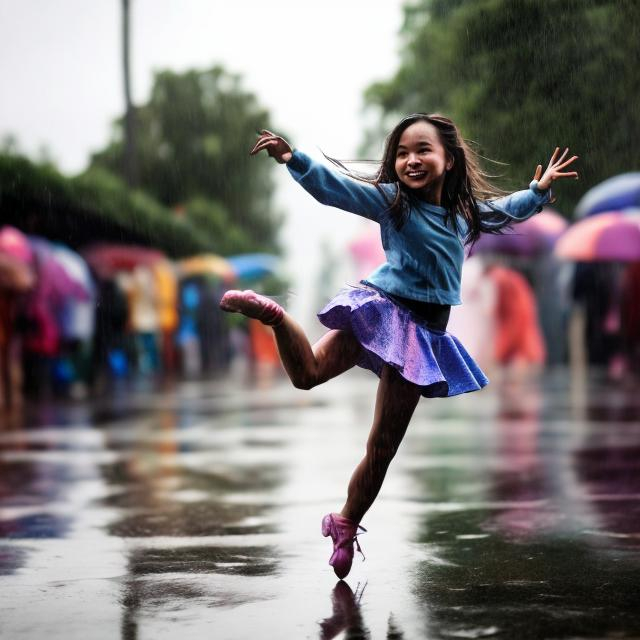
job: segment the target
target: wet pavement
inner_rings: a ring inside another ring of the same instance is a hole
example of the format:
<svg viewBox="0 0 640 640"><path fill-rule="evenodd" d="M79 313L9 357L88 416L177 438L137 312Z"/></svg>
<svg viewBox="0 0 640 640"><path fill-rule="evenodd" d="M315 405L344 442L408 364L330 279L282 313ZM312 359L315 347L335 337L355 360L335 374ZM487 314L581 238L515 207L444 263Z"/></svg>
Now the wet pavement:
<svg viewBox="0 0 640 640"><path fill-rule="evenodd" d="M377 502L362 522L369 531L360 538L366 561L357 557L347 582L338 582L329 566L330 543L319 534L322 515L341 506L349 475L361 456L373 410L375 378L357 370L310 392L294 390L283 380L250 388L234 378L153 388L151 384L98 401L30 407L24 426L20 417L4 422L0 435L0 637L5 638L240 639L417 638L640 638L640 385L620 389L596 381L573 383L565 370L553 372L543 381L499 382L478 393L447 400L422 400Z"/></svg>

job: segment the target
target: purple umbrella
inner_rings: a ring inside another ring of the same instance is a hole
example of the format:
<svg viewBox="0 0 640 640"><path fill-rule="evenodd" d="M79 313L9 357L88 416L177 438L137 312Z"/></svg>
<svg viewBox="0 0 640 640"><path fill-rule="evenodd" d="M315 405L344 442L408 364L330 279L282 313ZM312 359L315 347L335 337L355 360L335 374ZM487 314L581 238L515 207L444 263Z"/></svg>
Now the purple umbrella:
<svg viewBox="0 0 640 640"><path fill-rule="evenodd" d="M572 225L558 241L555 247L555 252L558 257L570 260L587 262L592 261L610 261L631 262L640 260L640 209L633 210L629 209L621 212L605 212L585 218Z"/></svg>
<svg viewBox="0 0 640 640"><path fill-rule="evenodd" d="M604 212L617 211L629 208L640 208L640 172L630 172L609 178L586 192L576 206L576 217L584 217Z"/></svg>
<svg viewBox="0 0 640 640"><path fill-rule="evenodd" d="M39 295L46 299L55 306L62 304L69 298L85 301L90 299L91 293L82 283L71 277L63 264L57 259L53 245L45 239L37 236L28 236L30 244L35 256L38 283L36 288Z"/></svg>
<svg viewBox="0 0 640 640"><path fill-rule="evenodd" d="M539 213L521 223L516 224L501 234L483 234L471 249L470 255L481 254L504 254L530 257L550 252L556 240L568 227L568 223L560 214L549 208L545 208Z"/></svg>

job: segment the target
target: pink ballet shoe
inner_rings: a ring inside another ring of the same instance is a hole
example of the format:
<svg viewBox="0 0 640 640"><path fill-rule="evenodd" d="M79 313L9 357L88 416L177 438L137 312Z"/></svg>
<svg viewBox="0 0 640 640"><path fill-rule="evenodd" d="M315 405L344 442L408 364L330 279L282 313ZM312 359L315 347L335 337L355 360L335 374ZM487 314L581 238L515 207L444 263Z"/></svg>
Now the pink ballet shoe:
<svg viewBox="0 0 640 640"><path fill-rule="evenodd" d="M333 513L325 516L322 521L322 534L325 538L330 535L333 541L334 549L331 557L329 563L334 569L335 574L341 579L345 578L348 574L351 568L354 554L354 542L364 561L365 557L358 542L357 537L362 532L366 532L365 528L338 514Z"/></svg>
<svg viewBox="0 0 640 640"><path fill-rule="evenodd" d="M223 296L220 302L220 308L225 311L232 312L238 312L248 317L256 319L266 325L275 326L281 323L284 316L284 309L274 301L251 290L240 291L238 290L229 290Z"/></svg>

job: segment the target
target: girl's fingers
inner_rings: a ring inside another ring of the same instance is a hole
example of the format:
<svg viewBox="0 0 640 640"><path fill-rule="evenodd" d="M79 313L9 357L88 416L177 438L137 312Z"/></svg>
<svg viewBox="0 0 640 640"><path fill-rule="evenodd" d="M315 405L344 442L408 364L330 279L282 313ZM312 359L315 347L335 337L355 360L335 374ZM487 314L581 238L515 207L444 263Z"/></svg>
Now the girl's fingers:
<svg viewBox="0 0 640 640"><path fill-rule="evenodd" d="M264 149L268 149L277 145L277 140L270 139L266 139L256 144L250 153L250 155L255 155Z"/></svg>
<svg viewBox="0 0 640 640"><path fill-rule="evenodd" d="M266 138L267 140L266 136L261 134L257 141L252 149L251 153L256 150L256 147L262 143Z"/></svg>
<svg viewBox="0 0 640 640"><path fill-rule="evenodd" d="M274 136L261 136L257 141L255 145L256 146L268 141L276 141L278 138Z"/></svg>
<svg viewBox="0 0 640 640"><path fill-rule="evenodd" d="M542 165L538 164L534 173L533 179L535 180L539 180L542 174Z"/></svg>
<svg viewBox="0 0 640 640"><path fill-rule="evenodd" d="M565 148L565 149L561 156L556 160L556 164L560 164L564 159L568 153L569 152L569 148Z"/></svg>
<svg viewBox="0 0 640 640"><path fill-rule="evenodd" d="M263 143L259 142L251 149L250 154L250 155L254 155L260 151L262 147L261 144Z"/></svg>
<svg viewBox="0 0 640 640"><path fill-rule="evenodd" d="M550 168L554 163L559 152L559 147L556 147L549 162L548 168Z"/></svg>
<svg viewBox="0 0 640 640"><path fill-rule="evenodd" d="M572 156L571 158L567 160L563 163L558 165L556 168L558 170L562 169L575 161L578 157L579 156Z"/></svg>
<svg viewBox="0 0 640 640"><path fill-rule="evenodd" d="M562 173L558 173L557 172L556 177L578 177L578 172L566 172Z"/></svg>

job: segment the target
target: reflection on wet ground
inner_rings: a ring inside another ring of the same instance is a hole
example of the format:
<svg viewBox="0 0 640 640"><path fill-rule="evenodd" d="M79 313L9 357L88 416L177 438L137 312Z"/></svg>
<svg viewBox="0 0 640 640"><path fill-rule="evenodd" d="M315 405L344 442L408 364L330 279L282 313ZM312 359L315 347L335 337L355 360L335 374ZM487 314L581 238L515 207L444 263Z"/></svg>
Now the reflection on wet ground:
<svg viewBox="0 0 640 640"><path fill-rule="evenodd" d="M540 381L496 382L481 393L447 400L422 401L377 502L363 523L369 532L360 538L367 560L356 560L348 580L338 582L327 562L331 550L319 532L321 515L340 506L351 470L361 457L373 409L375 378L356 371L311 392L296 391L279 379L269 388L246 388L234 379L122 390L92 403L38 406L4 419L0 437L0 636L10 638L218 638L225 639L262 638L631 638L640 636L640 611L637 606L640 565L640 399L637 388L612 388L594 379L580 386L559 370Z"/></svg>

